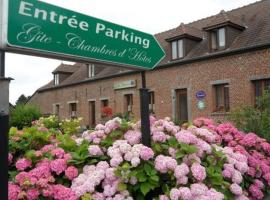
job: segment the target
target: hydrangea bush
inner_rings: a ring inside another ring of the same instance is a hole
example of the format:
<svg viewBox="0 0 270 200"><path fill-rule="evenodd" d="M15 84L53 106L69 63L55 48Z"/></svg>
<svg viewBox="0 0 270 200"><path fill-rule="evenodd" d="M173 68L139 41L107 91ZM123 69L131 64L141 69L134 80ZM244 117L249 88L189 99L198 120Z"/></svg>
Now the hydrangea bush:
<svg viewBox="0 0 270 200"><path fill-rule="evenodd" d="M180 127L176 125L168 118L160 120L150 117L152 143L150 148L141 144L140 122L134 123L117 118L110 120L103 125L99 124L91 131L85 131L79 138L77 134L72 135L72 133L64 134L56 129L52 129L41 123L37 122L30 128L23 131L11 130L10 134L11 138L9 159L10 167L9 200L26 199L32 200L39 199L74 200L78 199L85 200L130 200L134 199L187 200L220 200L227 199L246 200L250 199L255 200L263 199L270 187L270 144L263 139L252 133L245 134L237 130L233 125L228 123L216 125L210 120L202 118L195 120L193 124ZM33 137L39 139L33 141Z"/></svg>

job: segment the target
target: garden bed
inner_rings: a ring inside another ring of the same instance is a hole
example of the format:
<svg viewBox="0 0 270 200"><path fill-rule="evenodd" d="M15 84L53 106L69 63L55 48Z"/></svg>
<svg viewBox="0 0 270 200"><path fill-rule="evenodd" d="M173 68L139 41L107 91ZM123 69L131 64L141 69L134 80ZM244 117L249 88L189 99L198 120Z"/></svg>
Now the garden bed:
<svg viewBox="0 0 270 200"><path fill-rule="evenodd" d="M39 199L74 200L78 199L87 200L120 200L143 199L178 200L217 200L227 199L246 200L250 199L259 200L266 197L270 184L270 144L253 133L245 134L237 129L230 123L215 125L211 120L202 118L182 127L177 126L168 118L159 120L151 117L151 130L152 144L150 148L141 144L140 122L128 122L119 118L110 120L104 124L97 125L93 131L86 131L81 135L77 134L73 126L78 124L66 120L64 126L54 118L44 119L35 122L32 127L19 131L13 127L10 131L10 148L9 161L10 169L9 200L24 199L34 200Z"/></svg>

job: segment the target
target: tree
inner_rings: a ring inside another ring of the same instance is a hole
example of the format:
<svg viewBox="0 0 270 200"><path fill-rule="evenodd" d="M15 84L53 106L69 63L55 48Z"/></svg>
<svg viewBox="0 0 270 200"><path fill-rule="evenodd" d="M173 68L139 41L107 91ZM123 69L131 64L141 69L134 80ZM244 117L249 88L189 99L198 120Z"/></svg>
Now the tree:
<svg viewBox="0 0 270 200"><path fill-rule="evenodd" d="M237 128L244 131L245 132L253 132L266 139L270 142L270 92L266 90L262 96L257 98L257 100L256 107L252 106L244 106L237 109L232 112L229 118L229 120L233 121Z"/></svg>
<svg viewBox="0 0 270 200"><path fill-rule="evenodd" d="M25 105L30 98L30 96L26 97L23 93L18 99L16 102L16 106L21 105Z"/></svg>
<svg viewBox="0 0 270 200"><path fill-rule="evenodd" d="M24 128L25 127L29 127L31 126L33 121L38 120L41 116L41 114L39 108L36 107L31 105L26 105L18 104L15 108L11 113L10 124L11 126L16 127L20 130Z"/></svg>

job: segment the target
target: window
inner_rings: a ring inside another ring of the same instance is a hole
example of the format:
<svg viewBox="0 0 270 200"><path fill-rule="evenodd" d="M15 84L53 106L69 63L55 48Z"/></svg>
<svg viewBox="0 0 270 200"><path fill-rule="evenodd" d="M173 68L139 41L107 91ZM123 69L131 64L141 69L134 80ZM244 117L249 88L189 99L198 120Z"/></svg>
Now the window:
<svg viewBox="0 0 270 200"><path fill-rule="evenodd" d="M150 113L154 113L154 111L155 97L154 92L149 92L149 107Z"/></svg>
<svg viewBox="0 0 270 200"><path fill-rule="evenodd" d="M132 113L133 105L133 94L127 94L125 95L124 96L124 101L125 99L124 106L124 112Z"/></svg>
<svg viewBox="0 0 270 200"><path fill-rule="evenodd" d="M95 65L91 64L89 65L88 66L88 78L94 77L95 75Z"/></svg>
<svg viewBox="0 0 270 200"><path fill-rule="evenodd" d="M226 39L225 28L219 28L221 29L217 29L211 32L211 48L214 50L225 48L226 44Z"/></svg>
<svg viewBox="0 0 270 200"><path fill-rule="evenodd" d="M54 111L53 110L54 114L54 115L59 116L60 110L60 105L58 104L54 104L54 109L53 107Z"/></svg>
<svg viewBox="0 0 270 200"><path fill-rule="evenodd" d="M70 117L72 118L76 118L77 116L77 103L70 103Z"/></svg>
<svg viewBox="0 0 270 200"><path fill-rule="evenodd" d="M101 101L101 110L100 114L101 112L101 117L104 118L108 117L112 115L112 110L109 106L109 101L108 99L104 99L102 100Z"/></svg>
<svg viewBox="0 0 270 200"><path fill-rule="evenodd" d="M55 85L59 85L59 74L54 74L54 83Z"/></svg>
<svg viewBox="0 0 270 200"><path fill-rule="evenodd" d="M180 40L173 41L171 45L172 45L172 59L176 59L184 57L183 41L182 39Z"/></svg>
<svg viewBox="0 0 270 200"><path fill-rule="evenodd" d="M108 107L109 105L109 100L107 99L103 99L105 100L101 100L101 108Z"/></svg>
<svg viewBox="0 0 270 200"><path fill-rule="evenodd" d="M218 85L214 85L214 103L215 109L214 107L214 112L228 112L230 108L229 105L229 85L227 84L220 84Z"/></svg>
<svg viewBox="0 0 270 200"><path fill-rule="evenodd" d="M260 79L262 80L257 80L253 82L254 86L255 101L255 105L257 105L257 101L256 98L262 96L263 94L266 90L270 91L270 79Z"/></svg>

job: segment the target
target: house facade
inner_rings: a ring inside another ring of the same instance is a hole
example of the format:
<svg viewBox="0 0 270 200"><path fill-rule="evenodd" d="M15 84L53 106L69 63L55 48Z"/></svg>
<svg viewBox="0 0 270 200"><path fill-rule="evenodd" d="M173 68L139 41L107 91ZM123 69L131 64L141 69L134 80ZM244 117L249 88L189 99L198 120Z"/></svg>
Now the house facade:
<svg viewBox="0 0 270 200"><path fill-rule="evenodd" d="M181 24L176 28L155 35L167 55L155 69L145 73L147 86L150 99L149 108L157 116L161 118L168 116L178 121L188 121L201 116L217 119L223 119L234 109L242 105L248 105L255 106L257 97L270 87L270 0L264 0L230 11L222 11L216 15L187 24ZM110 66L100 63L85 63L70 65L61 64L53 73L54 78L51 82L37 90L28 103L39 106L44 114L57 114L60 118L83 117L83 124L92 126L102 120L102 112L104 107L111 107L114 113L132 113L138 120L140 116L140 101L139 88L141 88L141 72L124 68L119 66Z"/></svg>

